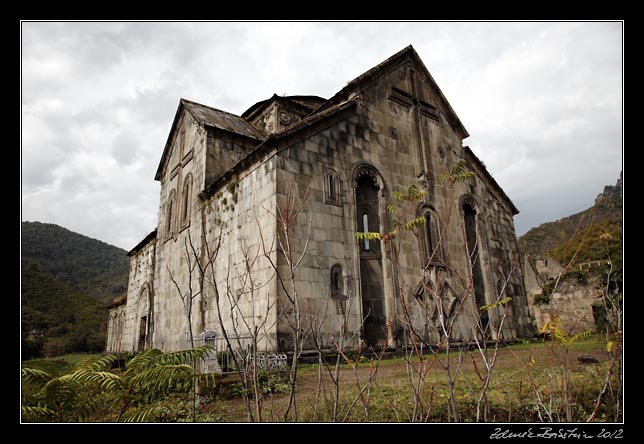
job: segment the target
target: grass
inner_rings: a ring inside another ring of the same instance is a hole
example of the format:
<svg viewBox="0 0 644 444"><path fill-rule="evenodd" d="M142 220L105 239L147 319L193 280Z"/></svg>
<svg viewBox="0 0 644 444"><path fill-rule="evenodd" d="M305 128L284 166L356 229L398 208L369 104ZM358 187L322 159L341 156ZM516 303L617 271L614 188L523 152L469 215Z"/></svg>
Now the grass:
<svg viewBox="0 0 644 444"><path fill-rule="evenodd" d="M566 404L570 405L575 421L584 421L592 412L593 404L600 390L606 373L608 356L605 339L593 335L574 343L568 351L558 346L553 348L549 340L516 344L501 348L487 393L489 403L488 422L536 422L542 420L563 421ZM413 407L405 357L382 359L379 364L375 381L364 395L368 398L368 409L358 397L359 390L353 369L345 363L340 367L339 414L335 420L354 422L374 421L381 422L403 422L409 420ZM326 368L322 368L322 379L318 381L319 369L317 365L307 364L299 367L297 386L298 421L320 421L324 422L333 421L333 385ZM470 349L451 349L450 358L452 372L457 371L454 390L459 422L470 422L476 419L476 401L480 395L481 383L479 376L484 370L484 363L478 350ZM195 414L195 420L201 422L244 422L248 420L245 405L234 377L230 382L220 383L215 392L201 399ZM429 421L447 422L448 418L449 385L446 370L428 353L422 359L431 365L422 394L423 408ZM190 393L174 393L155 402L155 421L192 421L192 397ZM262 407L263 421L283 421L283 411L288 399L287 388L282 379L270 377L271 387L266 387ZM87 355L65 355L48 361L59 366L63 372ZM357 374L360 388L369 380L370 362L359 362ZM612 404L609 399L599 410L598 420L613 420ZM576 358L581 354L591 354L599 359L599 364L581 364ZM105 409L92 417L92 421L113 421L113 413ZM569 382L564 396L562 385L564 370L568 373ZM538 399L544 402L549 412L539 407ZM413 357L410 362L416 367L418 358ZM445 352L437 356L445 361ZM251 400L251 411L255 409L254 400ZM459 358L462 362L457 370Z"/></svg>
<svg viewBox="0 0 644 444"><path fill-rule="evenodd" d="M71 372L76 364L83 358L100 356L100 354L65 354L67 355L62 355L52 358L41 358L25 361L23 363L23 367L35 367L47 371L51 376L56 377Z"/></svg>
<svg viewBox="0 0 644 444"><path fill-rule="evenodd" d="M559 357L565 360L565 350L557 347L554 354L548 341L510 345L501 349L488 392L490 404L490 422L531 422L540 421L535 392L544 399L554 399L553 421L563 420L563 405L558 385L549 382L561 378L563 364ZM341 365L340 378L340 414L338 419L355 422L371 421L386 422L400 422L408 420L413 406L404 357L384 359L380 362L376 379L370 390L368 419L362 402L358 401L349 413L349 407L358 394L353 370L346 364ZM588 337L574 344L569 350L568 369L572 378L568 396L577 420L584 420L590 414L606 369L606 341L598 337ZM333 386L324 368L317 411L314 409L318 384L318 366L309 364L299 367L297 396L299 421L332 421L332 400ZM460 351L463 359L456 381L455 395L460 422L474 421L476 414L476 400L480 392L481 383L474 366L475 361L480 373L485 367L477 349ZM434 362L428 374L423 397L431 421L447 422L447 409L449 390L446 373L438 362ZM239 422L247 419L242 398L220 396L204 407L201 417L206 420ZM263 400L264 420L283 421L281 415L287 399L286 395L278 394ZM358 378L362 386L369 378L369 363L361 362L358 367ZM600 364L586 365L578 362L577 355L588 353L600 359ZM450 362L454 370L458 359L458 350L452 350ZM605 410L603 420L610 419L610 412ZM431 361L431 355L424 355L423 359ZM438 355L445 360L445 352Z"/></svg>

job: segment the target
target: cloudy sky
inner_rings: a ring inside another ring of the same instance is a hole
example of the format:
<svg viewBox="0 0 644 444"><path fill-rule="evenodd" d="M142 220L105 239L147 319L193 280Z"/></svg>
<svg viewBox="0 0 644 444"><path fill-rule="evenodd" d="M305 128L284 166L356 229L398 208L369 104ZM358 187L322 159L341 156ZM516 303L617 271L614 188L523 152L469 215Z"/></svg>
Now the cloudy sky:
<svg viewBox="0 0 644 444"><path fill-rule="evenodd" d="M474 23L285 23L263 22L243 23L83 23L23 22L21 26L22 136L21 144L22 220L54 223L129 250L157 225L159 185L154 176L180 97L238 114L272 94L332 96L348 82L411 43L414 47L471 135L463 142L472 148L520 210L515 220L518 235L537 225L586 209L605 185L615 183L622 168L623 50L623 24L618 22Z"/></svg>

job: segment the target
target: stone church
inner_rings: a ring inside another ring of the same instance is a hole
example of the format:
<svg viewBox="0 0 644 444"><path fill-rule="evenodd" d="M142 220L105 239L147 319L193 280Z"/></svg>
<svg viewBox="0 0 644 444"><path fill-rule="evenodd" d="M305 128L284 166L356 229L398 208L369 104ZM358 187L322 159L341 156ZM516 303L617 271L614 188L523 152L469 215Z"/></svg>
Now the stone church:
<svg viewBox="0 0 644 444"><path fill-rule="evenodd" d="M429 344L440 341L440 319L454 318L451 340L470 342L480 327L499 325L499 310L482 311L478 308L509 295L501 334L507 341L532 334L513 221L518 210L469 147L461 143L469 134L411 45L353 80L328 100L318 96L276 96L254 104L240 116L181 98L154 178L161 183L158 226L128 253L130 264L128 294L113 303L109 314L107 351L133 352L155 347L166 351L188 348L191 338L206 334L256 338L262 351L290 351L293 346L294 298L299 307L305 348L313 348L313 330L321 347L331 348L343 330L352 347L361 341L368 346L402 346L410 322ZM391 193L403 192L414 183L428 192L410 211L424 219L417 238L408 233L401 234L395 255L392 242L356 239L356 232L388 232L393 226L388 204L400 204ZM462 158L475 177L453 186L438 179ZM279 217L288 205L302 207L286 238ZM291 279L290 264L299 261ZM401 293L408 317L403 316Z"/></svg>

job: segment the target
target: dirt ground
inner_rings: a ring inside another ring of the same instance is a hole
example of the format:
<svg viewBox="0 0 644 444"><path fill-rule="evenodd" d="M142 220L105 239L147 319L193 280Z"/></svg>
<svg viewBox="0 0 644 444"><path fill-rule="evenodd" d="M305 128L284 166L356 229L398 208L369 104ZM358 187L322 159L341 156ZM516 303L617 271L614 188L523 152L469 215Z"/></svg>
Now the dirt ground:
<svg viewBox="0 0 644 444"><path fill-rule="evenodd" d="M450 353L449 365L444 352L437 357L427 354L421 356L424 373L424 384L418 385L418 371L420 365L418 356L368 360L363 358L355 370L345 362L339 367L338 402L334 403L335 386L329 373L335 373L335 362L326 365L306 364L298 368L296 403L287 420L292 421L297 410L297 421L311 422L324 421L375 422L407 421L414 417L413 389L420 391L423 415L429 422L453 420L447 412L450 395L447 365L452 379L459 421L471 421L475 419L477 401L481 395L482 380L485 376L486 364L478 350L455 350ZM608 358L605 342L595 338L574 344L567 354L565 349L547 342L517 345L500 348L492 371L487 395L489 403L488 421L532 422L539 419L538 399L554 400L561 407L550 410L553 414L565 408L562 401L575 406L577 414L581 417L592 412L592 403L601 387ZM201 420L219 422L247 422L249 418L245 404L239 393L238 377L228 377L217 389L217 394L200 409ZM264 386L265 392L261 404L261 421L280 422L285 420L283 413L289 399L286 381L275 378ZM582 363L577 359L581 354L593 355L600 362L589 364ZM254 420L258 419L256 402L251 398L250 409ZM488 350L488 363L492 358L493 350ZM565 371L570 379L562 378Z"/></svg>

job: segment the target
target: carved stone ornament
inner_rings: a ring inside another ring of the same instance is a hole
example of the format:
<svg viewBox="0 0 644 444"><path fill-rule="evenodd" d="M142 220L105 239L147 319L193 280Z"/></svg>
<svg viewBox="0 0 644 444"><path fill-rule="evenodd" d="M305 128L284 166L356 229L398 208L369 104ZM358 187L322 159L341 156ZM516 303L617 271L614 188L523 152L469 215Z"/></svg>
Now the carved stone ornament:
<svg viewBox="0 0 644 444"><path fill-rule="evenodd" d="M283 111L282 110L279 114L279 119L282 124L289 124L291 121L291 117L287 112Z"/></svg>

